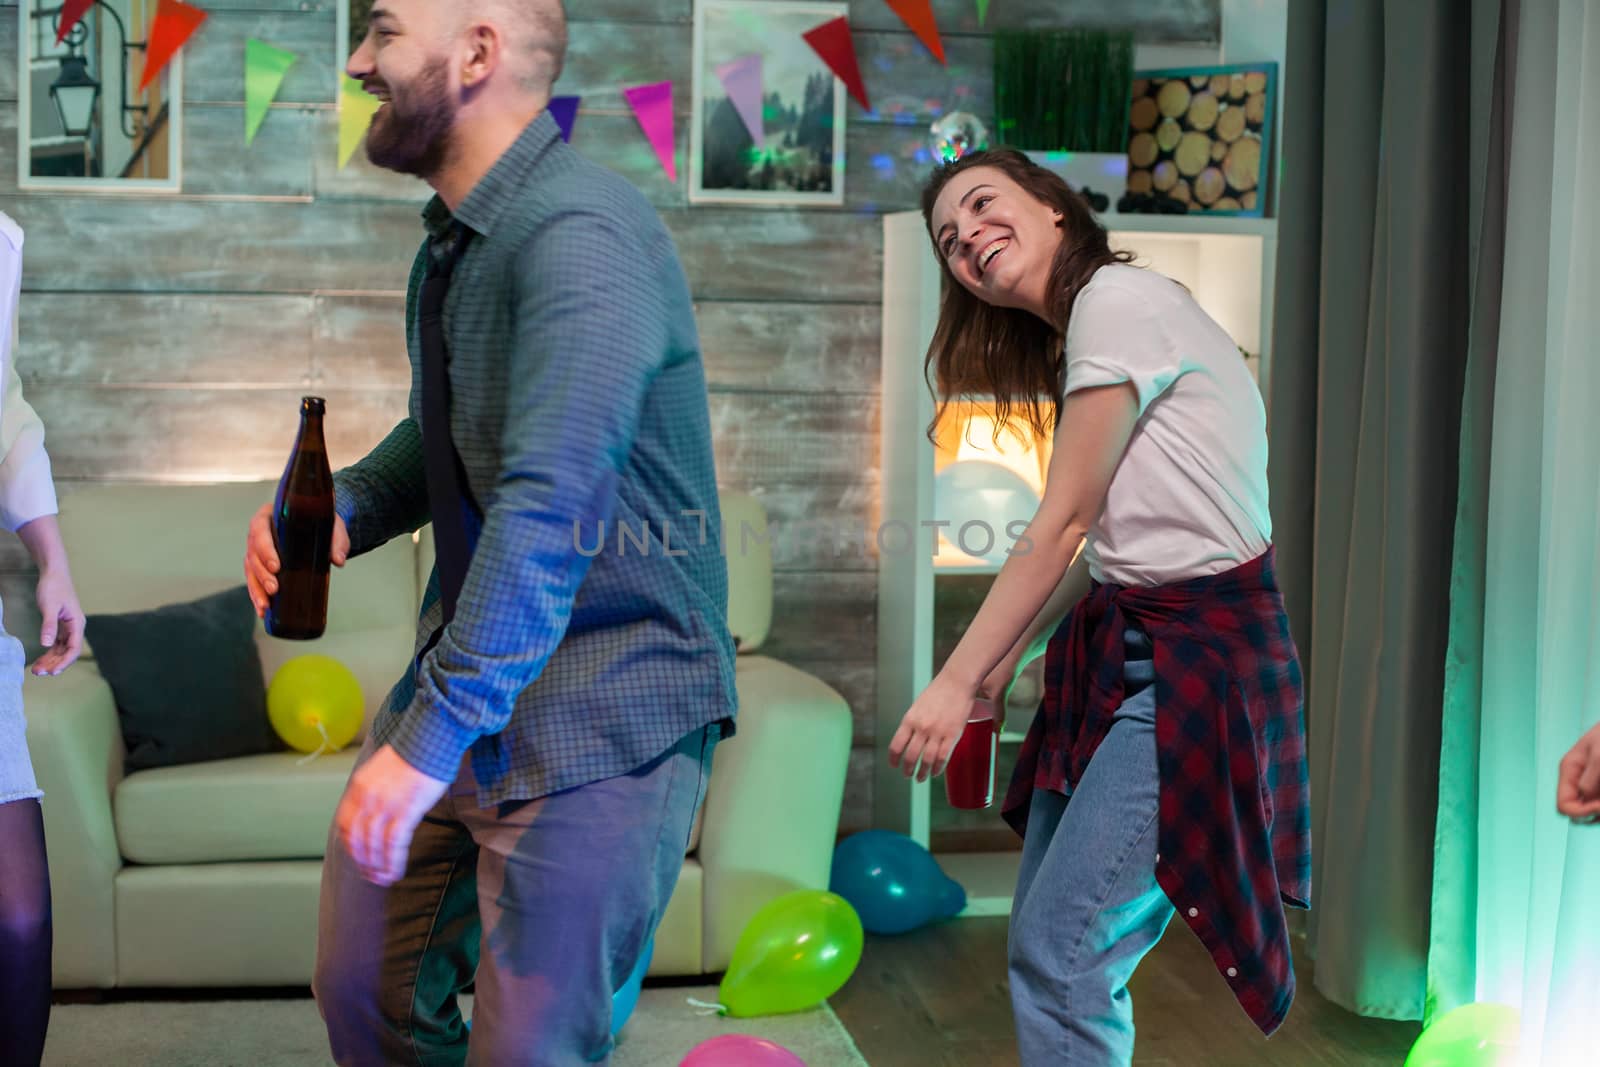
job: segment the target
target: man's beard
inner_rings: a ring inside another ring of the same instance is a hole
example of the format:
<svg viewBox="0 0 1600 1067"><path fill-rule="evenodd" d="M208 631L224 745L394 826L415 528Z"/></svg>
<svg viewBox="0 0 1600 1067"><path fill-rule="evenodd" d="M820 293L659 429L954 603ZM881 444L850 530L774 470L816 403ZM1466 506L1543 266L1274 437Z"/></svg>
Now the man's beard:
<svg viewBox="0 0 1600 1067"><path fill-rule="evenodd" d="M390 102L376 115L367 135L367 156L376 166L428 179L441 168L449 147L449 137L454 124L456 109L448 90L447 61L441 59L427 65L411 83L403 87L389 84Z"/></svg>

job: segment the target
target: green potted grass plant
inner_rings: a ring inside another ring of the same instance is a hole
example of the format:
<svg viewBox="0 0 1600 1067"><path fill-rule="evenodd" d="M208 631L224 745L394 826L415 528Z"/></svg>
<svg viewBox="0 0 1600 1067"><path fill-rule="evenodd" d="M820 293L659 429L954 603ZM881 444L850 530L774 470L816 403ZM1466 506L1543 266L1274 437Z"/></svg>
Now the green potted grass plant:
<svg viewBox="0 0 1600 1067"><path fill-rule="evenodd" d="M1126 152L1128 112L1133 68L1132 33L1081 29L1005 31L996 34L994 73L996 143L1023 150L1038 163L1058 172L1075 188L1089 188L1115 199L1124 189L1127 171Z"/></svg>

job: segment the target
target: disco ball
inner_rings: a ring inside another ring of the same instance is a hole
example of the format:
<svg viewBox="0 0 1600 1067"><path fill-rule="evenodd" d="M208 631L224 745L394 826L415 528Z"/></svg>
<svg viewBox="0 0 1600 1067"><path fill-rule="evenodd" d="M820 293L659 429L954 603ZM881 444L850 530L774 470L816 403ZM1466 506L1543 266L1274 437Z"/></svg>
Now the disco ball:
<svg viewBox="0 0 1600 1067"><path fill-rule="evenodd" d="M930 131L932 152L940 163L952 163L974 152L989 149L989 132L982 122L972 114L958 111L946 114L932 124Z"/></svg>

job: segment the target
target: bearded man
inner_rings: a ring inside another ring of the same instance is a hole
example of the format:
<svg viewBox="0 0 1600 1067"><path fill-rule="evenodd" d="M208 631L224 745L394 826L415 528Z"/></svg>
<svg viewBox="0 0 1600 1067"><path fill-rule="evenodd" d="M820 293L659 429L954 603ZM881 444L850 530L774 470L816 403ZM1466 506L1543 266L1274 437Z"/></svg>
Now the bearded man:
<svg viewBox="0 0 1600 1067"><path fill-rule="evenodd" d="M437 193L422 215L428 235L411 271L405 321L412 378L409 413L369 455L336 475L335 563L433 523L437 562L419 613L415 658L377 715L338 810L325 857L314 989L337 1063L564 1067L610 1057L612 999L644 952L673 891L717 742L731 734L737 703L705 378L687 285L669 234L636 189L566 146L546 108L564 57L567 30L560 0L378 0L347 72L383 101L367 136L373 163L423 178ZM259 611L274 590L278 561L265 508L250 527L245 573ZM471 1031L457 1008L457 993L476 980Z"/></svg>

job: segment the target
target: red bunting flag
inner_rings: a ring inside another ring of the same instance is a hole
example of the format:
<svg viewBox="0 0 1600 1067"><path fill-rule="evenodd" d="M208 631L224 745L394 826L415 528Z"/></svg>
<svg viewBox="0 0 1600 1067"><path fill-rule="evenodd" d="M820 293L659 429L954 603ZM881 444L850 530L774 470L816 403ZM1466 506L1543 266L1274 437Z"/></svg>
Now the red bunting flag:
<svg viewBox="0 0 1600 1067"><path fill-rule="evenodd" d="M56 44L61 44L66 36L94 4L95 0L65 0L60 12Z"/></svg>
<svg viewBox="0 0 1600 1067"><path fill-rule="evenodd" d="M841 16L806 32L803 37L819 55L835 75L843 81L850 92L865 110L871 111L871 107L860 72L847 18Z"/></svg>
<svg viewBox="0 0 1600 1067"><path fill-rule="evenodd" d="M142 94L206 19L207 12L179 0L160 0L157 12L151 25L145 67L138 90Z"/></svg>
<svg viewBox="0 0 1600 1067"><path fill-rule="evenodd" d="M930 0L884 0L888 5L922 41L942 64L947 63L935 17L930 4Z"/></svg>

